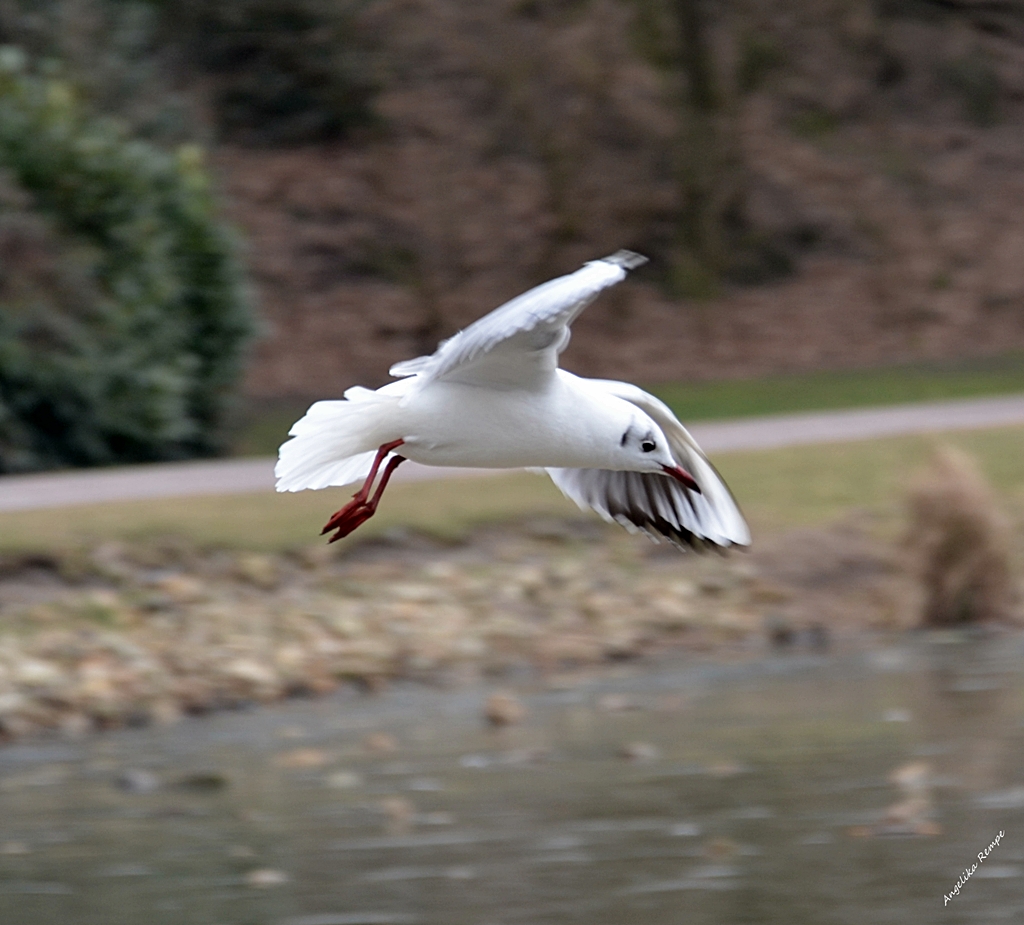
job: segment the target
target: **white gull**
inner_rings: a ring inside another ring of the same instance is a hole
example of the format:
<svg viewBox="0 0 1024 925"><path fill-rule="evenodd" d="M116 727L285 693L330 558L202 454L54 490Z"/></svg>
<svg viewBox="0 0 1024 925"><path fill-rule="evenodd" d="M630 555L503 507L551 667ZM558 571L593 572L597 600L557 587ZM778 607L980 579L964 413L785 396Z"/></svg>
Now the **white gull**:
<svg viewBox="0 0 1024 925"><path fill-rule="evenodd" d="M558 357L570 339L569 325L602 290L623 280L628 271L647 262L643 256L624 250L525 292L441 343L434 354L396 364L389 372L400 379L373 391L359 386L348 389L341 400L316 402L290 430L291 439L282 445L275 470L277 491L297 491L364 482L352 501L333 515L322 532L334 532L331 542L351 533L374 513L391 473L407 458L423 465L483 468L525 468L545 471L568 498L629 529L697 548L750 545L750 532L729 490L686 429L663 402L630 383L577 377L558 367Z"/></svg>

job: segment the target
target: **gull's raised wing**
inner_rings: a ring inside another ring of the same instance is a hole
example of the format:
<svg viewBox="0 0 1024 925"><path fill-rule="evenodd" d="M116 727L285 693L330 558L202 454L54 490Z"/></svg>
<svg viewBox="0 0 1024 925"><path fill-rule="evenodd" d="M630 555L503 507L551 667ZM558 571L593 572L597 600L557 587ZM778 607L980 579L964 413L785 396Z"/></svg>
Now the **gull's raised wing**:
<svg viewBox="0 0 1024 925"><path fill-rule="evenodd" d="M557 368L559 354L569 342L569 325L600 292L624 279L628 271L645 263L648 259L626 249L607 257L589 262L576 272L544 283L511 300L440 344L433 355L400 362L389 371L395 376L418 376L423 384L439 379L500 387L530 388L540 386Z"/></svg>
<svg viewBox="0 0 1024 925"><path fill-rule="evenodd" d="M698 548L713 547L748 546L751 541L749 529L729 489L688 432L665 404L632 384L605 380L589 380L616 396L634 404L646 413L664 433L676 462L694 477L701 489L700 493L692 491L673 478L661 474L595 469L546 469L559 489L582 508L591 508L607 520L618 522L628 529L642 531L655 538L665 537L678 545Z"/></svg>

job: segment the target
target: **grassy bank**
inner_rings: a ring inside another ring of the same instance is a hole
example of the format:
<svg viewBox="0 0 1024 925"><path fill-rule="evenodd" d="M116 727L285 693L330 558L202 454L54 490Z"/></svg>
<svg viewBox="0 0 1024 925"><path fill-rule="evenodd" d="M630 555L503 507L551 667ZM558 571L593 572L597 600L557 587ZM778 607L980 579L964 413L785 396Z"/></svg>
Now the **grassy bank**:
<svg viewBox="0 0 1024 925"><path fill-rule="evenodd" d="M933 437L915 436L777 450L717 455L714 461L730 485L757 532L826 524L858 508L878 514L883 523L898 521L908 476L922 465L938 442L950 442L975 455L996 489L1011 500L1024 498L1024 428L1006 428ZM113 539L132 541L175 534L201 546L273 551L323 543L317 534L331 513L348 499L349 489L333 489L324 491L129 502L0 515L0 552L42 551ZM570 515L576 510L545 477L524 473L508 475L392 485L377 515L359 530L354 539L377 536L400 527L427 531L440 537L456 537L481 523L534 515Z"/></svg>
<svg viewBox="0 0 1024 925"><path fill-rule="evenodd" d="M732 380L695 383L669 383L650 386L650 390L666 401L683 420L710 420L781 413L826 410L974 397L1024 392L1024 354L1013 354L994 358L938 362L873 369L817 372L772 376L751 380Z"/></svg>

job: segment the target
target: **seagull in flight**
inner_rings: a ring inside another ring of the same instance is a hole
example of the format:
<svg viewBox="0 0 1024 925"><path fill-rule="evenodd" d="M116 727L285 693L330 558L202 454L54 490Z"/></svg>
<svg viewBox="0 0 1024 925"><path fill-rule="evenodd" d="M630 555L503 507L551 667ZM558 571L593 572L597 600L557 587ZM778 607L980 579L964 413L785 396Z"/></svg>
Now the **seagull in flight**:
<svg viewBox="0 0 1024 925"><path fill-rule="evenodd" d="M623 250L527 291L440 343L434 354L398 363L389 372L396 380L374 391L358 386L346 390L343 400L316 401L290 431L290 439L281 446L275 471L277 491L290 492L363 482L353 499L331 517L322 532L333 533L330 543L348 535L374 514L389 479L403 460L444 467L521 468L544 471L568 498L631 531L696 549L749 546L751 533L730 491L686 429L663 402L634 385L610 380L581 378L559 368L559 356L570 340L570 324L603 290L625 279L627 272L647 262L647 257Z"/></svg>

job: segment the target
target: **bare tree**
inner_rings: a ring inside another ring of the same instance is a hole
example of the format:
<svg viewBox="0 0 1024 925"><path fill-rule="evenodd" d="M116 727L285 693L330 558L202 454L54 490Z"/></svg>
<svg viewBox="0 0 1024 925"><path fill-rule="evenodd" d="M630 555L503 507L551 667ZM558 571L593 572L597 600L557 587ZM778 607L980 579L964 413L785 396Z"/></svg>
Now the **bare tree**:
<svg viewBox="0 0 1024 925"><path fill-rule="evenodd" d="M673 284L680 295L710 296L728 264L727 224L742 208L742 160L736 136L733 95L715 60L712 16L708 0L674 0L679 40L679 63L683 80L680 142L677 152L680 190L678 237L679 250Z"/></svg>

